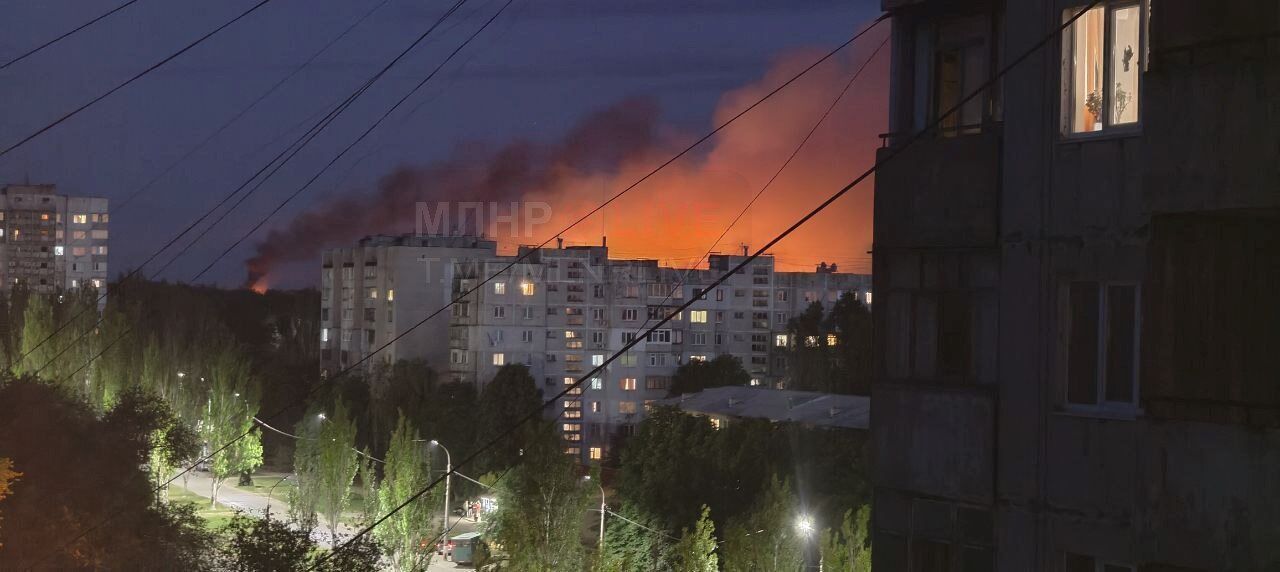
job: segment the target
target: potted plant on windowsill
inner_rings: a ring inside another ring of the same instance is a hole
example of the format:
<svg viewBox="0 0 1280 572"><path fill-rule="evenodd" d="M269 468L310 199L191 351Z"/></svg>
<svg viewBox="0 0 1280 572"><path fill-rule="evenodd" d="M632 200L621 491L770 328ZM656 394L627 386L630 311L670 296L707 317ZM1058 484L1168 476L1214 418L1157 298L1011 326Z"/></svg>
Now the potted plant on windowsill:
<svg viewBox="0 0 1280 572"><path fill-rule="evenodd" d="M1091 92L1086 96L1085 105L1086 110L1088 111L1092 118L1091 126L1093 131L1097 131L1102 129L1102 118L1103 108L1101 92L1096 90Z"/></svg>

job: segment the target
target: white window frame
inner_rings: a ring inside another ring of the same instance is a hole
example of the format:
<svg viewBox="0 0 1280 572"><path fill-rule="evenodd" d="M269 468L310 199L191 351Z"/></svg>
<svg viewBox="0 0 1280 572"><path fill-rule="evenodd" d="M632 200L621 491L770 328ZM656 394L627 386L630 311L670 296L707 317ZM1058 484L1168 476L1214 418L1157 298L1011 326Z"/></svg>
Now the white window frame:
<svg viewBox="0 0 1280 572"><path fill-rule="evenodd" d="M1068 325L1064 330L1060 353L1063 364L1060 401L1065 412L1130 419L1141 413L1140 403L1141 349L1143 315L1142 310L1143 293L1140 282L1087 280L1082 282L1094 283L1098 289L1097 341L1095 371L1093 375L1097 402L1093 404L1070 402L1069 397L1069 358L1071 323L1070 290L1074 283L1066 282L1066 294L1063 305L1064 319ZM1109 287L1125 286L1134 288L1133 372L1131 382L1132 401L1108 401L1106 396L1107 336L1110 329L1109 316Z"/></svg>
<svg viewBox="0 0 1280 572"><path fill-rule="evenodd" d="M1079 18L1063 31L1060 44L1059 111L1059 132L1062 138L1069 140L1112 137L1118 135L1129 135L1141 132L1145 108L1142 96L1145 92L1144 75L1148 65L1149 39L1148 29L1149 21L1149 6L1147 0L1102 0L1093 9L1102 9L1105 29L1103 43L1103 86L1110 86L1114 80L1111 52L1114 34L1111 15L1115 9L1139 6L1139 46L1137 52L1137 99L1138 103L1137 120L1131 123L1113 124L1110 118L1110 89L1102 89L1102 106L1106 111L1101 130L1073 132L1074 106L1069 103L1073 88L1073 76L1069 56L1073 57L1075 52L1073 30ZM1080 0L1079 5L1066 8L1062 15L1064 22L1077 14L1088 4Z"/></svg>

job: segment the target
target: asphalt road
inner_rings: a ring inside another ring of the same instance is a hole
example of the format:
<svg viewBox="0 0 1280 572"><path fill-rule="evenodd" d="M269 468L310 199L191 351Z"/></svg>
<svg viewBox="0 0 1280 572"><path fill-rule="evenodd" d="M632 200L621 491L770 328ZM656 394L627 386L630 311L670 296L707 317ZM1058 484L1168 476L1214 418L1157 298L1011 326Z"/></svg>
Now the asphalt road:
<svg viewBox="0 0 1280 572"><path fill-rule="evenodd" d="M218 503L260 518L266 515L269 501L272 516L280 518L287 512L287 503L279 499L270 500L266 495L244 491L225 483L218 493ZM205 498L211 498L211 480L206 473L193 472L185 488L191 492ZM427 572L438 572L468 570L473 568L456 564L436 556L427 568ZM451 518L450 523L454 526L448 534L451 536L476 531L477 524L466 518L456 522ZM332 546L332 540L326 526L320 525L311 532L311 538L320 545L326 547ZM338 530L339 542L345 537L353 534L357 531L348 525L341 525ZM174 484L182 483L181 479ZM227 481L234 482L234 478Z"/></svg>

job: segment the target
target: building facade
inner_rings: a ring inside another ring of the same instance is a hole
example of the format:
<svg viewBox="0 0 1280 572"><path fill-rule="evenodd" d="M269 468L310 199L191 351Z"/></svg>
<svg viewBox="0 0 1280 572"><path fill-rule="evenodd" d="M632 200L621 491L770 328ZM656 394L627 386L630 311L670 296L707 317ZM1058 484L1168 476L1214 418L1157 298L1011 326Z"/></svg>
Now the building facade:
<svg viewBox="0 0 1280 572"><path fill-rule="evenodd" d="M1273 531L1280 530L1279 492L1280 360L1280 296L1280 166L1280 5L1271 0L1196 1L1102 1L934 131L908 146L908 140L1089 3L1085 0L968 1L882 0L893 17L890 128L882 154L899 154L876 174L874 247L876 372L873 394L875 568L906 571L1033 570L1077 572L1259 570L1280 567Z"/></svg>
<svg viewBox="0 0 1280 572"><path fill-rule="evenodd" d="M574 246L538 249L512 267L513 257L496 257L454 272L454 297L461 297L487 276L498 276L453 306L449 336L449 379L483 386L505 364L524 363L547 396L565 389L693 296L697 301L576 389L551 410L565 440L566 452L588 462L602 460L611 453L616 437L632 434L651 402L666 397L676 368L687 362L731 355L739 359L757 386L784 387L786 382L787 321L816 301L828 309L843 293L853 293L861 300L870 301L870 276L838 273L826 268L817 273L775 272L772 257L762 257L714 289L708 285L746 258L742 256L712 255L708 269L688 271L660 266L653 260L611 260L606 246Z"/></svg>
<svg viewBox="0 0 1280 572"><path fill-rule="evenodd" d="M453 236L375 236L362 239L356 247L328 250L321 255L321 370L323 375L331 375L360 363L366 371L377 363L376 359L363 360L382 345L391 344L376 357L384 361L424 359L437 368L448 361L449 353L445 340L449 332L449 315L446 311L428 320L402 337L396 338L451 301L455 271L475 262L492 258L497 247L493 241L473 237Z"/></svg>
<svg viewBox="0 0 1280 572"><path fill-rule="evenodd" d="M107 198L77 197L59 194L53 184L35 185L5 185L0 190L0 255L0 287L7 290L20 285L37 292L47 293L83 287L105 288L108 276L109 213Z"/></svg>

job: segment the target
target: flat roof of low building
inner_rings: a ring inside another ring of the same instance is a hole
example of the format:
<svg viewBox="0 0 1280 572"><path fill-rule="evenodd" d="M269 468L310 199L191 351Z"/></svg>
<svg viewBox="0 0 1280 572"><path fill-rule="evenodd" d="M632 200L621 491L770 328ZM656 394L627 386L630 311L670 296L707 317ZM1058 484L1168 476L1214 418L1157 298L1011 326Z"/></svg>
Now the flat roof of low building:
<svg viewBox="0 0 1280 572"><path fill-rule="evenodd" d="M768 419L777 422L791 422L815 426L865 430L869 429L871 401L867 396L848 395L742 386L724 386L661 400L657 404L675 406L687 412L732 417Z"/></svg>

